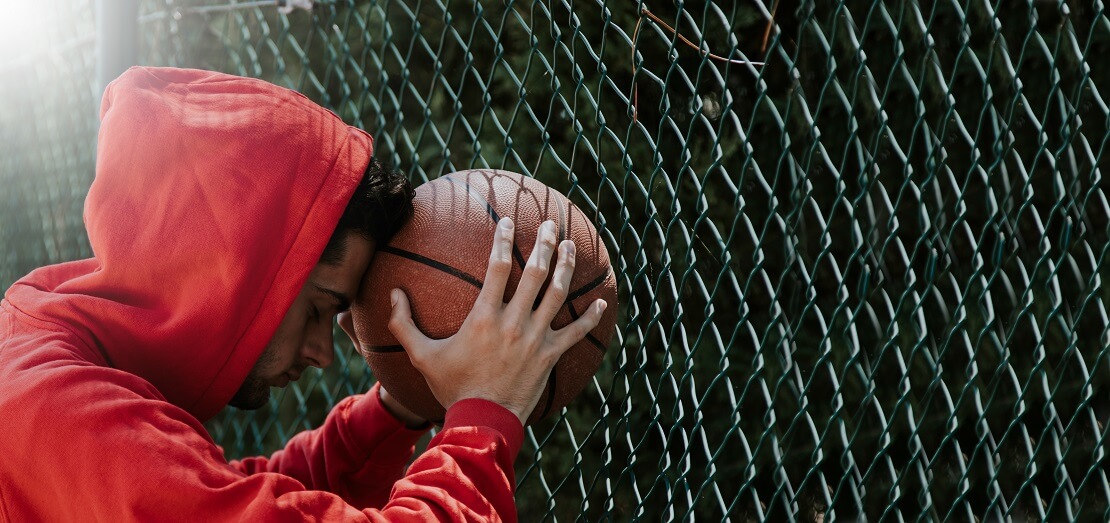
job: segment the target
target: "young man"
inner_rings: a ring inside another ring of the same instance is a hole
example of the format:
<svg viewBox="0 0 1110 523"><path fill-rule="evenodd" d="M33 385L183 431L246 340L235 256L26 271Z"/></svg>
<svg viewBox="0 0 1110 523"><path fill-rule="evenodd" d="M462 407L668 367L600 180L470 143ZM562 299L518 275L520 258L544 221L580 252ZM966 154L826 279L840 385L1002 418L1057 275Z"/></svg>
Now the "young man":
<svg viewBox="0 0 1110 523"><path fill-rule="evenodd" d="M201 424L229 403L251 409L265 404L271 386L284 386L308 366L326 367L332 358L332 319L350 304L378 243L385 242L411 212L411 186L371 160L372 139L297 93L255 80L193 70L132 68L106 90L102 106L96 175L87 199L84 216L94 258L41 268L11 286L0 305L0 463L0 521L445 520L515 520L513 462L522 440L522 421L538 401L547 375L559 355L595 326L605 305L598 303L576 323L556 332L549 327L573 272L573 245L555 245L553 228L546 223L512 302L502 304L513 234L508 220L498 227L483 290L461 332L446 340L428 340L413 325L406 296L396 290L390 327L448 411L444 426L424 453L405 471L423 424L380 387L338 403L321 428L299 434L275 455L228 463ZM531 310L558 247L551 286L536 310Z"/></svg>

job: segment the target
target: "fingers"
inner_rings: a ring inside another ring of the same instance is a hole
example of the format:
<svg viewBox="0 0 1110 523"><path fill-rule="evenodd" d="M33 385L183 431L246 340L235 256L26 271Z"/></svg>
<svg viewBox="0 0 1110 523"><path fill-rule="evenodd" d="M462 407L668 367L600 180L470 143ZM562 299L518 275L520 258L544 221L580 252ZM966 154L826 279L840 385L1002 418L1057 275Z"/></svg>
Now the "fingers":
<svg viewBox="0 0 1110 523"><path fill-rule="evenodd" d="M607 304L604 300L598 299L576 320L554 333L556 341L552 346L560 355L568 349L583 339L591 331L598 325L607 306Z"/></svg>
<svg viewBox="0 0 1110 523"><path fill-rule="evenodd" d="M542 322L549 325L563 305L568 295L575 265L575 246L572 240L565 240L559 244L559 252L555 269L550 283L536 312Z"/></svg>
<svg viewBox="0 0 1110 523"><path fill-rule="evenodd" d="M531 313L533 305L540 289L547 278L551 258L556 246L555 224L551 221L545 221L541 225L537 234L536 243L526 264L510 306L519 313Z"/></svg>
<svg viewBox="0 0 1110 523"><path fill-rule="evenodd" d="M428 339L416 326L412 319L409 302L404 292L399 289L393 289L390 294L392 306L391 316L388 325L389 330L407 351L411 352L421 350L426 343Z"/></svg>
<svg viewBox="0 0 1110 523"><path fill-rule="evenodd" d="M512 219L503 216L496 227L486 275L477 302L492 307L499 308L503 306L505 288L512 269L512 251L514 235L514 225Z"/></svg>

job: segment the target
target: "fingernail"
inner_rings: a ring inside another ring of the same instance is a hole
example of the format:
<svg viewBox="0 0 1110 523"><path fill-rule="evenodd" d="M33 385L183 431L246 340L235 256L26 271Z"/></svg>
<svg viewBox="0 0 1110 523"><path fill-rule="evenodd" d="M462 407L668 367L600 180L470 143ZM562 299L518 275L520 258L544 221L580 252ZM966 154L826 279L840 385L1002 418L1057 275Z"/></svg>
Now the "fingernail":
<svg viewBox="0 0 1110 523"><path fill-rule="evenodd" d="M564 254L569 257L574 255L576 250L575 244L572 242L566 242L564 246Z"/></svg>
<svg viewBox="0 0 1110 523"><path fill-rule="evenodd" d="M598 313L600 314L604 312L606 310L607 306L607 302L603 300L598 300L597 309L598 307Z"/></svg>
<svg viewBox="0 0 1110 523"><path fill-rule="evenodd" d="M512 230L514 225L512 219L508 217L502 217L498 223L501 228L506 231Z"/></svg>
<svg viewBox="0 0 1110 523"><path fill-rule="evenodd" d="M398 295L397 297L398 290L395 289L391 291L390 295L391 307L395 307L397 305L398 299Z"/></svg>

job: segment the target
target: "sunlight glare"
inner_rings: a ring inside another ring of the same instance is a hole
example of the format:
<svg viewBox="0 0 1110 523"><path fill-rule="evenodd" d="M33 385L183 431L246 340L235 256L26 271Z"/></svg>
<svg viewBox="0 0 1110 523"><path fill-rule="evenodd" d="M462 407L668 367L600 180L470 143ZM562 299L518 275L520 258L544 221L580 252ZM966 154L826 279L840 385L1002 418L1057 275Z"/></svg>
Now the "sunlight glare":
<svg viewBox="0 0 1110 523"><path fill-rule="evenodd" d="M0 64L45 51L58 42L53 40L66 40L75 35L63 35L58 27L60 10L56 1L12 0L0 0L0 51Z"/></svg>

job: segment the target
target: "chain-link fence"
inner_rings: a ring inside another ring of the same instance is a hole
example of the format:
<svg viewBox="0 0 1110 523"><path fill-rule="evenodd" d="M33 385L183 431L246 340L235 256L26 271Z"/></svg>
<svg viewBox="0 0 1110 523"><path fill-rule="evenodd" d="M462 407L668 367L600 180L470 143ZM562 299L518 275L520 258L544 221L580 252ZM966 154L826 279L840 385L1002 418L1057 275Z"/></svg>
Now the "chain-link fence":
<svg viewBox="0 0 1110 523"><path fill-rule="evenodd" d="M28 29L21 34L15 34L6 27L0 33L0 148L0 288L4 289L27 272L41 265L91 256L82 220L82 204L94 172L97 104L93 82L95 59L93 47L94 31L91 0L48 0L21 12L0 5L0 17ZM86 16L65 16L70 9Z"/></svg>
<svg viewBox="0 0 1110 523"><path fill-rule="evenodd" d="M608 1L317 0L313 9L282 14L269 2L143 0L140 13L141 63L218 70L262 78L301 91L376 136L376 153L422 181L471 166L504 168L539 178L567 195L595 221L619 273L620 331L594 384L560 416L531 428L517 466L521 520L854 519L1110 519L1110 484L1106 472L1110 322L1106 284L1110 205L1102 172L1110 129L1110 19L1101 1L834 1L779 4L778 0ZM0 225L0 283L6 285L37 264L88 256L80 224L80 199L92 174L95 105L88 47L77 47L3 66ZM316 426L338 398L365 390L372 378L350 346L339 346L337 363L291 387L265 411L225 413L208 427L232 457L272 451L297 431ZM63 98L27 97L38 83L73 84ZM91 22L58 41L89 33Z"/></svg>

